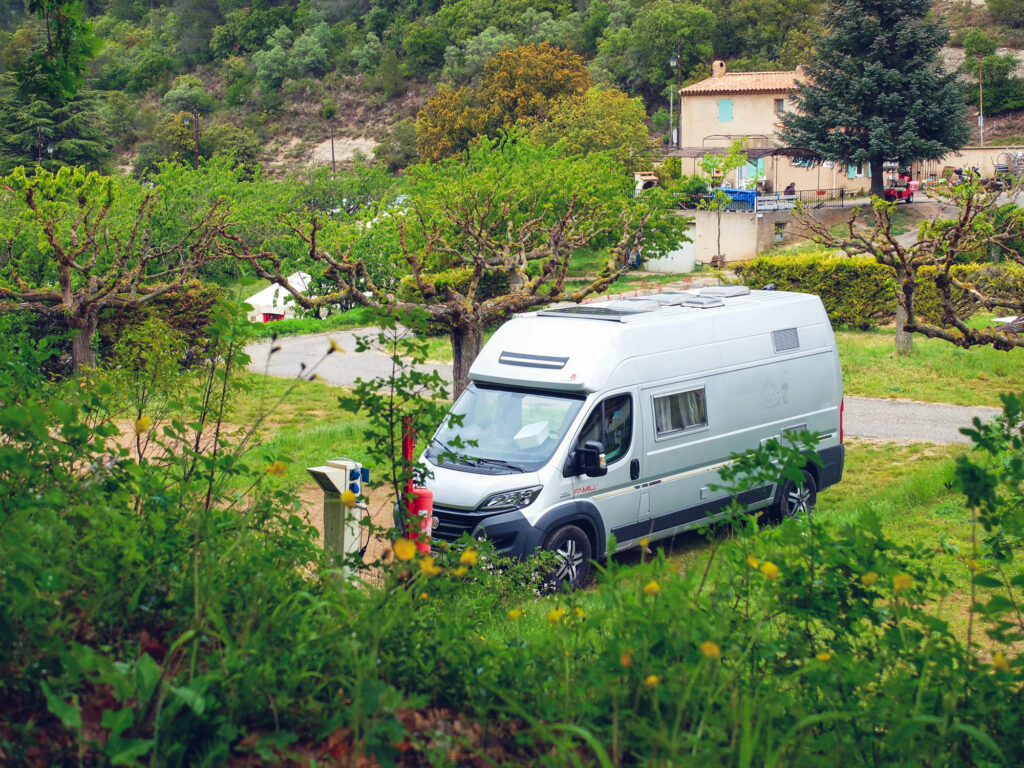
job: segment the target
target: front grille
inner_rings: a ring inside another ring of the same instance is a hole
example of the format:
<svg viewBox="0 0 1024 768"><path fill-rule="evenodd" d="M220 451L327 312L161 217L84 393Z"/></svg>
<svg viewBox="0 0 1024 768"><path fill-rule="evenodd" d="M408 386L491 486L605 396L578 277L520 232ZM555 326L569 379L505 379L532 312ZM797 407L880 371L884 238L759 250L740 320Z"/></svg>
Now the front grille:
<svg viewBox="0 0 1024 768"><path fill-rule="evenodd" d="M438 521L438 526L432 530L432 538L449 542L453 542L460 538L463 533L472 533L479 523L496 513L482 513L475 511L453 509L435 505L432 514Z"/></svg>

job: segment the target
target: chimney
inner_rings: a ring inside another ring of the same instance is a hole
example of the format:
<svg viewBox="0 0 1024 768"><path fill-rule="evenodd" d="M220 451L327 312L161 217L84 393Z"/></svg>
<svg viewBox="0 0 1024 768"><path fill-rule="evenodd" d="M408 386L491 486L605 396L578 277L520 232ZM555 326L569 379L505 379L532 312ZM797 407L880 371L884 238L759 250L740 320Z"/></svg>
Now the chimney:
<svg viewBox="0 0 1024 768"><path fill-rule="evenodd" d="M722 77L726 74L726 65L724 61L720 60L717 60L712 63L712 79L718 79Z"/></svg>

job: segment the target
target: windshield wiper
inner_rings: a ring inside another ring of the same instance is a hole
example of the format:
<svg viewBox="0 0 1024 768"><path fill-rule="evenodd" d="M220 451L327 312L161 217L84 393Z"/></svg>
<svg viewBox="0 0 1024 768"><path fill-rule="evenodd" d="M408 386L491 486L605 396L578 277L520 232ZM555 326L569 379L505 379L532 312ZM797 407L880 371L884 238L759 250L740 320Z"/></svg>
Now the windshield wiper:
<svg viewBox="0 0 1024 768"><path fill-rule="evenodd" d="M499 466L514 470L521 473L526 471L520 466L504 460L493 458L481 457L477 457L477 462Z"/></svg>

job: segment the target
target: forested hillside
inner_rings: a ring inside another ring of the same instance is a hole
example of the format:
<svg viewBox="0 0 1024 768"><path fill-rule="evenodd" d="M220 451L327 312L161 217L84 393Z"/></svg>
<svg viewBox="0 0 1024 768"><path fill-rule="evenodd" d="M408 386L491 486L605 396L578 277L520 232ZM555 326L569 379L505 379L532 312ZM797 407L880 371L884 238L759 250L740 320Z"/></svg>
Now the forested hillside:
<svg viewBox="0 0 1024 768"><path fill-rule="evenodd" d="M538 118L537 98L554 103L565 88L579 92L599 85L583 113L618 113L627 126L645 122L659 138L668 130L668 97L678 75L684 84L706 76L713 59L727 59L730 71L792 68L807 61L821 32L822 0L575 0L298 0L179 0L167 4L112 0L71 3L58 0L0 0L0 173L20 164L77 164L108 169L120 166L141 176L163 160L193 161L233 151L241 163L273 172L294 166L334 132L340 160L356 148L375 153L393 170L458 149L458 133L488 133L515 119ZM988 137L1004 123L1004 134L1023 133L1013 115L1024 107L1024 82L1014 75L1019 63L1011 52L1024 46L1024 0L987 0L987 4L936 6L953 31L949 60L962 64L966 99L977 102L979 66L984 75L986 117L1007 113L1012 119L990 122ZM502 89L514 67L539 84L533 107ZM587 116L562 113L547 130L564 133ZM486 66L498 52L546 44L497 65ZM576 72L573 83L549 84L544 80L568 69ZM436 93L426 122L415 119ZM321 164L332 161L329 148L317 153ZM668 65L673 53L679 57L679 73ZM440 133L451 145L437 146Z"/></svg>

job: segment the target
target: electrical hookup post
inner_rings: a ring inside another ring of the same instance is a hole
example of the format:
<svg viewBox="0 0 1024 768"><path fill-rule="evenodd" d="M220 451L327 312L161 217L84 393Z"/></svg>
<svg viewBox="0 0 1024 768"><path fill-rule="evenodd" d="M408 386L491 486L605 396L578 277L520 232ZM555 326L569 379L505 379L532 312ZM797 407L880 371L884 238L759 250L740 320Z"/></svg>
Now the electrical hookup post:
<svg viewBox="0 0 1024 768"><path fill-rule="evenodd" d="M434 518L432 513L433 495L429 489L415 487L411 470L404 489L404 498L396 503L396 524L407 537L416 543L418 551L422 554L429 553ZM405 415L402 420L402 454L408 468L413 467L415 446L411 418Z"/></svg>
<svg viewBox="0 0 1024 768"><path fill-rule="evenodd" d="M344 562L357 556L361 561L369 542L370 529L361 523L367 514L367 506L363 492L363 484L369 481L369 471L358 462L344 458L335 458L327 461L324 465L306 469L324 492L324 548L333 552L342 565L342 572L347 579L352 576L352 568Z"/></svg>

